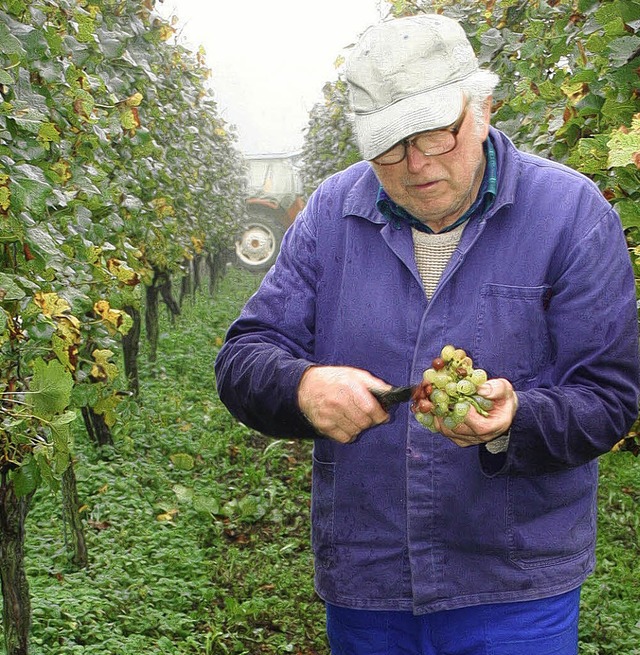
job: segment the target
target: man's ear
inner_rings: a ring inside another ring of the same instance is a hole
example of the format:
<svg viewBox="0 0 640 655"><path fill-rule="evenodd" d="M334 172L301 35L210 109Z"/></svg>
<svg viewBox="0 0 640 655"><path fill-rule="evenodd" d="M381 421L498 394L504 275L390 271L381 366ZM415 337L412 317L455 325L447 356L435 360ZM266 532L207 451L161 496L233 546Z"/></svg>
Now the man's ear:
<svg viewBox="0 0 640 655"><path fill-rule="evenodd" d="M482 109L484 122L483 120L484 128L482 134L482 139L485 140L488 136L491 115L492 101L492 97L490 94L485 100Z"/></svg>

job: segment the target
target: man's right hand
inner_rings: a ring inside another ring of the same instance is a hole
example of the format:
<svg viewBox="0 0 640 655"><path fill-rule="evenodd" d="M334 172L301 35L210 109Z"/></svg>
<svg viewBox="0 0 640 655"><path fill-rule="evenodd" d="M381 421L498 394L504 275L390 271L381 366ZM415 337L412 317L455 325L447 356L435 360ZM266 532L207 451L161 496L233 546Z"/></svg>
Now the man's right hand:
<svg viewBox="0 0 640 655"><path fill-rule="evenodd" d="M387 390L390 385L364 370L345 366L312 366L303 373L298 389L298 407L314 427L318 433L342 443L352 443L363 430L388 421L389 416L369 390L372 389Z"/></svg>

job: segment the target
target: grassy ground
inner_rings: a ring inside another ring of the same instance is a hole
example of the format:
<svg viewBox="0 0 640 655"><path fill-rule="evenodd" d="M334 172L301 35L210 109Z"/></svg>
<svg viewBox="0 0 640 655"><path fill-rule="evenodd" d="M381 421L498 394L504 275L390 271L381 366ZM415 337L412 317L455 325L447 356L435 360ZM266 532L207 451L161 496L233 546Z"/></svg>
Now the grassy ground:
<svg viewBox="0 0 640 655"><path fill-rule="evenodd" d="M80 425L77 434L77 474L91 560L87 570L70 569L59 498L41 489L28 518L26 556L33 604L32 655L98 654L103 655L256 655L262 654L327 655L323 608L312 589L312 559L309 548L310 443L266 439L231 419L216 397L213 384L213 361L227 326L258 282L254 276L232 269L213 302L205 293L188 302L175 325L164 323L156 365L142 364L141 403L128 405L116 434L116 447L99 450L89 443ZM639 538L640 462L627 453L603 457L598 571L584 587L580 655L640 655L640 589Z"/></svg>

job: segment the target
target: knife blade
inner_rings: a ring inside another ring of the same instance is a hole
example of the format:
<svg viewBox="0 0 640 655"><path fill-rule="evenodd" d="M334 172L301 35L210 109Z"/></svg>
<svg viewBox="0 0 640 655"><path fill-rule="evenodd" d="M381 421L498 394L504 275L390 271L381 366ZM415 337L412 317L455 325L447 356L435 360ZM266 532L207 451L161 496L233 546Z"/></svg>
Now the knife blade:
<svg viewBox="0 0 640 655"><path fill-rule="evenodd" d="M394 405L411 400L416 389L417 391L418 385L411 385L407 386L397 386L387 390L371 389L369 390L376 398L385 411Z"/></svg>

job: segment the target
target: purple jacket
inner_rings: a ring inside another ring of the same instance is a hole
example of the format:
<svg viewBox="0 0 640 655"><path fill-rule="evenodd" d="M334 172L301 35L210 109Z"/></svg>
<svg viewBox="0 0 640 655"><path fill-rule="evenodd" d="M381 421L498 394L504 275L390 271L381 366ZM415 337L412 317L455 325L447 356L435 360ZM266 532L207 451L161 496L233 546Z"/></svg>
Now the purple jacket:
<svg viewBox="0 0 640 655"><path fill-rule="evenodd" d="M498 160L498 196L484 218L470 221L431 301L427 301L415 263L410 228L387 223L375 208L378 182L368 163L359 163L323 182L286 235L277 263L230 330L215 363L219 397L237 418L261 432L281 437L314 436L295 404L300 375L312 363L360 366L396 386L416 381L447 342L465 349L490 376L510 379L518 393L519 403L506 454L492 455L483 447L461 448L420 426L406 404L392 410L392 422L365 431L355 443L345 446L320 437L314 443L312 517L317 591L327 602L355 608L412 610L421 613L479 604L540 598L576 588L593 569L596 519L597 458L625 435L637 414L639 381L637 316L633 274L619 218L590 180L568 168L518 151L502 133L491 129Z"/></svg>

